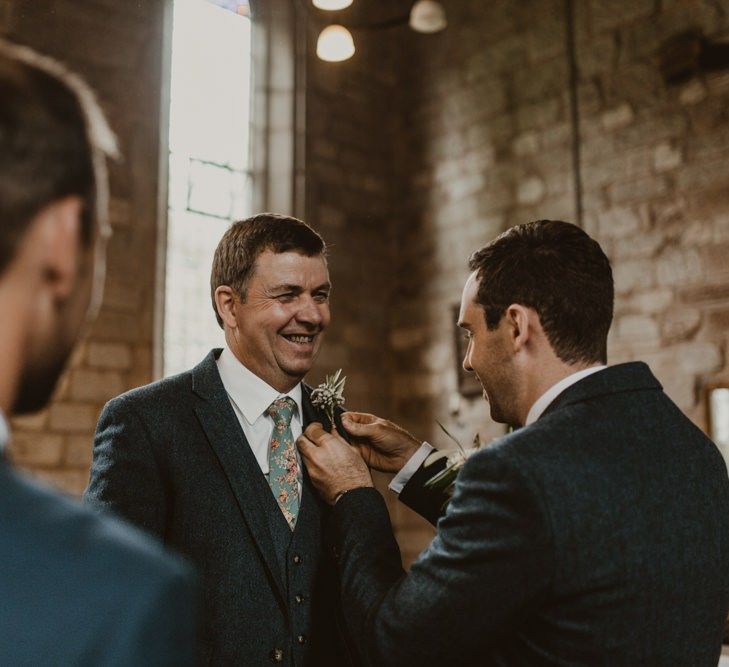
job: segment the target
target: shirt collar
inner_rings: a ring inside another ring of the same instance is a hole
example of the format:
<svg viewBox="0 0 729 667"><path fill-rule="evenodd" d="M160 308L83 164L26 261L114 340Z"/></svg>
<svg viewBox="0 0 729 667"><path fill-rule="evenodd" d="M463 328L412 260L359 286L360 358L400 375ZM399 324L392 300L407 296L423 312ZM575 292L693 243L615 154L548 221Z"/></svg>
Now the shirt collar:
<svg viewBox="0 0 729 667"><path fill-rule="evenodd" d="M8 443L10 435L9 428L7 421L3 412L0 409L0 455L4 450Z"/></svg>
<svg viewBox="0 0 729 667"><path fill-rule="evenodd" d="M230 349L226 345L217 360L217 365L224 388L243 415L249 424L253 424L267 409L275 399L287 396L293 399L296 403L299 422L303 424L302 409L302 388L299 382L292 390L285 394L279 392L264 381L240 362Z"/></svg>
<svg viewBox="0 0 729 667"><path fill-rule="evenodd" d="M536 421L556 398L569 387L588 376L599 371L603 370L608 367L604 365L597 365L576 372L564 378L553 385L543 394L537 400L532 406L528 413L525 424L528 425Z"/></svg>

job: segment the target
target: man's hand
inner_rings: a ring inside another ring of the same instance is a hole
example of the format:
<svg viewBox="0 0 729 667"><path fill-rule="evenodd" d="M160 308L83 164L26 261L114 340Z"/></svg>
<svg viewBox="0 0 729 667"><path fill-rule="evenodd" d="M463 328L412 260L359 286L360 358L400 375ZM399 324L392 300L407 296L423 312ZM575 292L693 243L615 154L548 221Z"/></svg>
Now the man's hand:
<svg viewBox="0 0 729 667"><path fill-rule="evenodd" d="M310 478L321 496L329 504L333 506L339 496L347 491L357 488L373 486L372 478L361 456L343 439L337 433L327 433L319 423L311 423L297 441L299 451L306 465Z"/></svg>
<svg viewBox="0 0 729 667"><path fill-rule="evenodd" d="M395 473L399 472L423 443L394 423L367 413L345 412L342 416L342 423L347 432L353 437L353 445L359 450L360 454L369 467L382 472Z"/></svg>

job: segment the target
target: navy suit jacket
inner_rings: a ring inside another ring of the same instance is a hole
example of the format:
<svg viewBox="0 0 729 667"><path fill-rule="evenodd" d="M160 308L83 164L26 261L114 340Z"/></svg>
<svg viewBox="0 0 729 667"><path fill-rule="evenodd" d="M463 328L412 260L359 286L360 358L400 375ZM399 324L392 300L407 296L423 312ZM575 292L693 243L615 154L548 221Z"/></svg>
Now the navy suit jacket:
<svg viewBox="0 0 729 667"><path fill-rule="evenodd" d="M293 536L287 525L245 437L220 378L216 362L220 350L214 350L193 370L134 390L114 399L104 408L97 429L90 483L85 495L88 501L108 508L161 538L166 546L187 556L199 569L203 587L202 662L206 664L260 665L270 661L316 667L331 664L346 666L353 659L343 638L344 621L339 614L338 582L331 549L323 528L328 507L318 498L305 474L299 516ZM328 427L327 419L313 409L305 386L303 396L304 426L316 419Z"/></svg>
<svg viewBox="0 0 729 667"><path fill-rule="evenodd" d="M344 495L334 508L344 601L350 627L368 665L614 665L717 666L724 622L729 606L729 484L726 466L714 444L673 405L645 364L635 363L614 366L581 380L560 395L537 422L505 436L472 456L459 474L452 501L437 525L437 536L405 575L383 500L373 489L358 489ZM443 499L422 486L437 470L422 467L406 486L399 498L435 522Z"/></svg>
<svg viewBox="0 0 729 667"><path fill-rule="evenodd" d="M193 578L189 568L170 556L138 530L112 517L100 517L73 501L39 486L19 474L0 456L0 665L36 667L40 665L79 666L181 666L194 664Z"/></svg>

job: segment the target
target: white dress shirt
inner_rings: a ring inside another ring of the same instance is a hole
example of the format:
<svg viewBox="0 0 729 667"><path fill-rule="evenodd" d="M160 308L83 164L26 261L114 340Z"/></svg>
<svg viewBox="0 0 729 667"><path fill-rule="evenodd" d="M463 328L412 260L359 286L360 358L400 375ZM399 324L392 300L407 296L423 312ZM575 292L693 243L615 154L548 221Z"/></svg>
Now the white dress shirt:
<svg viewBox="0 0 729 667"><path fill-rule="evenodd" d="M1 409L0 411L0 453L1 455L8 443L10 435L9 428L7 421Z"/></svg>
<svg viewBox="0 0 729 667"><path fill-rule="evenodd" d="M269 475L269 444L274 426L273 419L265 413L274 400L288 396L295 401L297 408L292 417L291 430L295 441L301 435L303 422L302 407L302 388L300 382L289 392L284 395L272 387L242 364L226 345L217 360L218 370L223 384L245 436L263 474ZM299 496L302 490L302 475L301 460L297 449Z"/></svg>
<svg viewBox="0 0 729 667"><path fill-rule="evenodd" d="M530 409L527 415L525 426L534 423L557 397L569 387L592 374L605 369L606 365L597 365L576 372L564 378L553 385L537 399ZM427 457L434 449L429 443L424 442L418 450L408 461L391 482L389 488L398 495L412 476L419 468Z"/></svg>

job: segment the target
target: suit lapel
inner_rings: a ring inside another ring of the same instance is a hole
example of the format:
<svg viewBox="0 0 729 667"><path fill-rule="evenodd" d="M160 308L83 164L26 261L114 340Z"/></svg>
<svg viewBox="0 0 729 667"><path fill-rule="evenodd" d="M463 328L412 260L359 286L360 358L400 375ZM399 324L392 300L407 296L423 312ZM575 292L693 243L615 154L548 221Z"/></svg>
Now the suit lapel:
<svg viewBox="0 0 729 667"><path fill-rule="evenodd" d="M227 478L268 572L283 609L288 609L283 582L267 518L271 510L269 500L275 505L273 496L241 428L224 388L217 369L216 359L221 350L213 350L200 365L193 370L193 390L202 400L195 408L195 412Z"/></svg>

